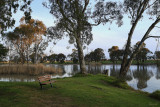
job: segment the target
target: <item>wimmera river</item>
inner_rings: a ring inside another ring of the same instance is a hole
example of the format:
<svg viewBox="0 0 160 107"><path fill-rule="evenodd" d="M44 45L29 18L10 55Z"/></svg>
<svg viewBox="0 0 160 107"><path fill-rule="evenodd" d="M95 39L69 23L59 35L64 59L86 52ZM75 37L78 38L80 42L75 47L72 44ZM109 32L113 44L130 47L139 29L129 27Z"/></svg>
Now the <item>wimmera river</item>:
<svg viewBox="0 0 160 107"><path fill-rule="evenodd" d="M131 65L131 66L128 73L127 71L126 81L130 86L137 90L140 90L145 91L150 93L156 91L156 90L160 90L160 67L157 67L157 65L147 65L143 66ZM119 75L120 65L86 65L86 66L88 73L95 74L96 74L104 73L104 70L108 70L108 76L112 76L116 77ZM75 74L81 71L79 65L62 65L50 64L45 66L52 66L57 68L61 68L63 69L63 73L62 74L58 74L52 75L52 78L58 78L71 77ZM21 81L26 82L37 81L37 77L35 76L28 76L4 75L0 75L0 81L8 81L12 82L13 81Z"/></svg>

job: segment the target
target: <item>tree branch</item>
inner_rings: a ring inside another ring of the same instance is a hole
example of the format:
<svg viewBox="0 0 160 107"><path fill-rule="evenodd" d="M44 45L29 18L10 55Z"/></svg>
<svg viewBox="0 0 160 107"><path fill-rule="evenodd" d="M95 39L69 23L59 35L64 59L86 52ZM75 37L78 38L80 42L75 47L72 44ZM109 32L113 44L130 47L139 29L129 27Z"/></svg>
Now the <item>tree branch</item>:
<svg viewBox="0 0 160 107"><path fill-rule="evenodd" d="M160 36L149 36L145 39L152 38L160 38Z"/></svg>
<svg viewBox="0 0 160 107"><path fill-rule="evenodd" d="M149 8L154 5L157 1L158 0L154 1L151 5L148 5L148 6L145 10Z"/></svg>
<svg viewBox="0 0 160 107"><path fill-rule="evenodd" d="M84 13L89 3L89 0L85 0L85 5L83 9L82 13Z"/></svg>

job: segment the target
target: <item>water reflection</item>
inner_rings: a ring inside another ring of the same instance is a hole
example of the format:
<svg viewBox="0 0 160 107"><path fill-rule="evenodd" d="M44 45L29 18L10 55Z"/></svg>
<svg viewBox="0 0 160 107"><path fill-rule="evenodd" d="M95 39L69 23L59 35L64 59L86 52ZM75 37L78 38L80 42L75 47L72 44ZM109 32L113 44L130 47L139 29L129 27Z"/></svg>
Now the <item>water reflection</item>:
<svg viewBox="0 0 160 107"><path fill-rule="evenodd" d="M110 69L111 74L109 75L115 77L119 77L120 67L121 66L113 65ZM132 79L132 74L130 69L128 73L127 71L126 79L127 81L131 81Z"/></svg>
<svg viewBox="0 0 160 107"><path fill-rule="evenodd" d="M160 66L157 67L156 79L160 79Z"/></svg>
<svg viewBox="0 0 160 107"><path fill-rule="evenodd" d="M17 75L1 75L0 77L0 81L13 82L30 82L35 81L37 77L31 76Z"/></svg>
<svg viewBox="0 0 160 107"><path fill-rule="evenodd" d="M135 70L133 70L133 77L138 80L138 81L137 85L138 89L142 89L147 87L147 82L153 75L152 71L147 69L147 66L137 66L137 69Z"/></svg>
<svg viewBox="0 0 160 107"><path fill-rule="evenodd" d="M96 66L88 65L87 68L88 73L95 74L104 73L102 72L106 69L102 66L98 65Z"/></svg>
<svg viewBox="0 0 160 107"><path fill-rule="evenodd" d="M135 89L138 89L149 92L152 92L158 89L160 89L160 67L158 67L155 65L144 66L140 66L132 65L127 73L126 80L129 85ZM108 73L109 76L119 77L120 65L87 65L86 68L88 72L88 73L95 74L104 73L105 69L106 70L110 71ZM45 66L53 66L56 68L61 68L63 71L63 73L61 74L52 75L52 78L57 78L70 77L79 72L80 72L80 68L79 65L55 65L51 64ZM0 75L0 81L23 81L25 82L36 81L37 77L29 76L6 76Z"/></svg>

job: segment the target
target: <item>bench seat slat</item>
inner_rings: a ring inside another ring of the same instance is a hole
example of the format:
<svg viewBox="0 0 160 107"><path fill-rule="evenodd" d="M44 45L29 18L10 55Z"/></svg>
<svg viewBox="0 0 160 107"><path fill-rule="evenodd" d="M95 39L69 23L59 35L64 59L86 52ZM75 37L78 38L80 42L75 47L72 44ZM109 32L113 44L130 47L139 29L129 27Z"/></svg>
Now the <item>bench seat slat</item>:
<svg viewBox="0 0 160 107"><path fill-rule="evenodd" d="M46 78L48 79L42 78L44 79L39 79L40 82L44 81L48 81L52 79Z"/></svg>
<svg viewBox="0 0 160 107"><path fill-rule="evenodd" d="M46 76L42 76L38 77L38 79L42 90L42 85L45 85L50 84L52 88L52 83L56 82L54 81L56 80L51 80L51 75L44 75Z"/></svg>
<svg viewBox="0 0 160 107"><path fill-rule="evenodd" d="M53 80L51 81L44 82L40 83L45 85L48 84L56 82Z"/></svg>

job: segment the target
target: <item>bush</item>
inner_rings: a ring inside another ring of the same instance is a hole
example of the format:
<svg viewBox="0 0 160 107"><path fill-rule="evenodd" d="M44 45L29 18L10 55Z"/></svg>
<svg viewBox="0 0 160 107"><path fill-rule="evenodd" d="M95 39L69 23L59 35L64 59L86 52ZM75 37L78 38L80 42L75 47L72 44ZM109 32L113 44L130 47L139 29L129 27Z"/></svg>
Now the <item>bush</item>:
<svg viewBox="0 0 160 107"><path fill-rule="evenodd" d="M110 84L117 87L125 89L131 89L131 88L125 81L114 77L110 77L106 76L106 78L107 79L103 80Z"/></svg>
<svg viewBox="0 0 160 107"><path fill-rule="evenodd" d="M72 77L81 77L92 76L92 74L87 74L77 73Z"/></svg>
<svg viewBox="0 0 160 107"><path fill-rule="evenodd" d="M150 97L160 100L160 90L158 90L150 94Z"/></svg>

